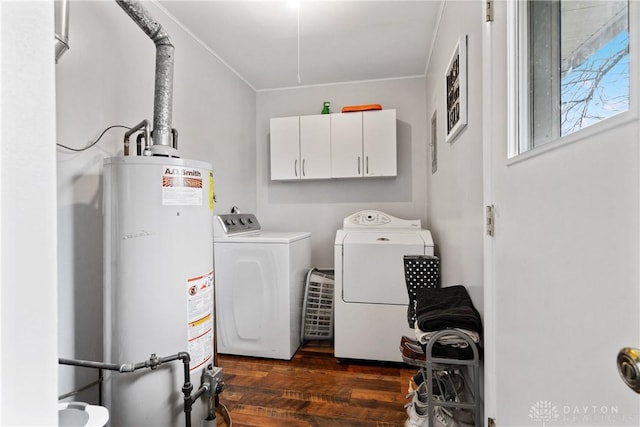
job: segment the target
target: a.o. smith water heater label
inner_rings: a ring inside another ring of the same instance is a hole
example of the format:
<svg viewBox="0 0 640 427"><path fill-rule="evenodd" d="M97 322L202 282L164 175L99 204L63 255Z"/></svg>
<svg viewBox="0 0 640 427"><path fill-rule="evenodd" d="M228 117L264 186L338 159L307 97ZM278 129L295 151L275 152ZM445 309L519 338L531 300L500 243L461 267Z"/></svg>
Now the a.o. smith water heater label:
<svg viewBox="0 0 640 427"><path fill-rule="evenodd" d="M191 360L191 366L190 370L192 371L202 366L211 360L213 356L213 341L214 337L213 324L213 271L208 274L188 279L187 284L188 318L188 350Z"/></svg>
<svg viewBox="0 0 640 427"><path fill-rule="evenodd" d="M203 202L203 173L198 169L194 168L171 166L163 166L162 189L162 206L201 206Z"/></svg>

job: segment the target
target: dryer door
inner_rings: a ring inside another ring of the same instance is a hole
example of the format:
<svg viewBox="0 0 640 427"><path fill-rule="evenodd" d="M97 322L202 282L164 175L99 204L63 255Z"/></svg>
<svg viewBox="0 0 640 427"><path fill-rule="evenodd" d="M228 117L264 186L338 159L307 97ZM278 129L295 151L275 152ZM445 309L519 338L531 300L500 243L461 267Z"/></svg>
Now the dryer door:
<svg viewBox="0 0 640 427"><path fill-rule="evenodd" d="M382 232L354 232L347 234L343 242L343 298L344 302L383 304L393 304L404 305L408 304L408 295L404 275L404 255L425 255L425 242L418 233Z"/></svg>

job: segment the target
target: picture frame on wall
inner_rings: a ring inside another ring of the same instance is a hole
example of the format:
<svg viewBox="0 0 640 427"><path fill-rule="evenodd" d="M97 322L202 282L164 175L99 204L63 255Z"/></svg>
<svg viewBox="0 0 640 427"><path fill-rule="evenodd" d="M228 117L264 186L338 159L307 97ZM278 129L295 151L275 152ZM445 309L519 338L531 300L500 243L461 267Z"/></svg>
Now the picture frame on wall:
<svg viewBox="0 0 640 427"><path fill-rule="evenodd" d="M467 126L467 35L464 35L459 38L447 67L445 76L446 78L446 140L451 143L457 136Z"/></svg>
<svg viewBox="0 0 640 427"><path fill-rule="evenodd" d="M437 158L437 110L435 109L431 119L431 139L430 143L431 153L431 170L433 175L437 170L438 165Z"/></svg>

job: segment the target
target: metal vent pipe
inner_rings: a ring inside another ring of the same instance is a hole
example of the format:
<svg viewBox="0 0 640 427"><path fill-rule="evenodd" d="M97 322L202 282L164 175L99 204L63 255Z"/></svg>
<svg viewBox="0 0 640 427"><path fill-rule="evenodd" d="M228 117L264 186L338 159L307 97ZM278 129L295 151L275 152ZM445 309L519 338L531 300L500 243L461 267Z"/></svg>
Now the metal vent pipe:
<svg viewBox="0 0 640 427"><path fill-rule="evenodd" d="M162 145L169 150L173 150L171 142L172 120L173 85L174 55L174 47L167 33L161 26L138 1L122 0L115 1L151 39L156 44L155 84L153 128L152 133L153 146Z"/></svg>
<svg viewBox="0 0 640 427"><path fill-rule="evenodd" d="M54 2L55 24L55 62L57 63L60 58L69 48L68 32L69 26L69 5L68 0L57 0Z"/></svg>

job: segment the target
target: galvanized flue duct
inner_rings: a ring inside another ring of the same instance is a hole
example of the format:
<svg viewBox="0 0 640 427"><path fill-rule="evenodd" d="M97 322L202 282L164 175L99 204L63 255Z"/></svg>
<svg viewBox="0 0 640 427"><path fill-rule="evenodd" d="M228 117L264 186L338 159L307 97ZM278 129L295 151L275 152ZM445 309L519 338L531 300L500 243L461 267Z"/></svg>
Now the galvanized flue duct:
<svg viewBox="0 0 640 427"><path fill-rule="evenodd" d="M167 33L161 26L138 1L116 0L118 4L152 40L156 46L154 110L152 137L153 143L152 151L156 154L171 155L176 151L171 142L172 123L173 81L174 57L174 47Z"/></svg>
<svg viewBox="0 0 640 427"><path fill-rule="evenodd" d="M54 2L55 22L55 61L57 64L60 58L69 48L68 32L69 24L68 17L69 19L69 4L68 0L57 0Z"/></svg>

